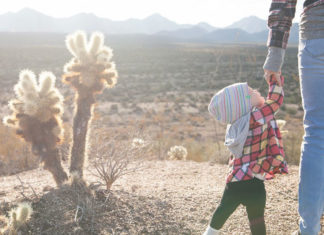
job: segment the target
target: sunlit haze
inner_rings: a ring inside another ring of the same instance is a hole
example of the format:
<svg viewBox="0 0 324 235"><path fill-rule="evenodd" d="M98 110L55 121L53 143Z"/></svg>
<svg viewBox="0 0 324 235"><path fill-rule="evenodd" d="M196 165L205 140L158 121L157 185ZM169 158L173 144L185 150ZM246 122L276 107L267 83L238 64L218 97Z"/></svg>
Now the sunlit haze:
<svg viewBox="0 0 324 235"><path fill-rule="evenodd" d="M217 27L225 27L245 17L253 15L263 19L267 18L271 0L233 0L229 1L217 0L188 0L184 1L176 0L114 0L115 1L107 0L63 0L50 1L38 0L11 0L9 1L2 1L1 5L0 14L11 12L16 12L26 7L39 11L47 15L55 17L68 17L81 12L92 13L100 17L116 20L125 20L131 18L136 18L141 19L153 14L158 13L167 18L180 24L195 24L201 22L206 22ZM302 1L299 1L297 8L296 16L294 21L297 22L302 11Z"/></svg>

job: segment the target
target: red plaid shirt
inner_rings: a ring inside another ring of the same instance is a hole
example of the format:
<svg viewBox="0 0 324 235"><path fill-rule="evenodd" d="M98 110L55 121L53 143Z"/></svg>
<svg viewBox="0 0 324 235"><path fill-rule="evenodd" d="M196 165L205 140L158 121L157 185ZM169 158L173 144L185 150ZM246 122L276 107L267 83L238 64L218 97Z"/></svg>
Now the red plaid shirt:
<svg viewBox="0 0 324 235"><path fill-rule="evenodd" d="M272 179L276 173L288 173L287 164L284 158L285 154L284 153L281 135L275 119L274 117L280 106L283 102L283 88L277 85L274 77L272 77L270 83L268 96L263 106L259 108L254 108L251 113L249 132L243 148L243 152L241 158L231 158L229 163L230 169L227 179L227 183L237 181L249 180L254 178L255 174L260 174L265 176L265 179ZM281 77L282 85L285 79Z"/></svg>
<svg viewBox="0 0 324 235"><path fill-rule="evenodd" d="M292 21L295 15L295 12L297 0L272 0L270 8L270 13L268 19L269 35L268 39L267 46L272 47L277 47L281 48L286 49L289 36L290 28L292 24ZM311 8L319 5L324 4L324 0L304 0L304 12Z"/></svg>

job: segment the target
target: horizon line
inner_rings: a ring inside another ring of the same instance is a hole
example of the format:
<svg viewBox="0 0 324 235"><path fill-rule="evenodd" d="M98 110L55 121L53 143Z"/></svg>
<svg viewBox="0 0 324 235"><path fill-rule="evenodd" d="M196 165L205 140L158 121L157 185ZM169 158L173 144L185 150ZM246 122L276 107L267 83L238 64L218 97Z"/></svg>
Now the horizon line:
<svg viewBox="0 0 324 235"><path fill-rule="evenodd" d="M194 24L190 23L180 23L174 20L168 18L162 15L161 13L157 12L152 13L144 17L140 18L136 18L132 17L121 20L115 20L108 18L102 17L97 15L93 12L81 12L73 14L69 16L60 17L56 16L49 15L38 10L36 10L30 7L22 7L22 8L16 11L7 11L3 13L0 13L0 17L1 15L10 14L17 14L22 11L24 10L28 10L42 14L46 16L58 19L64 19L72 17L77 15L84 14L93 15L98 18L109 20L116 22L123 22L131 20L144 20L151 17L155 15L158 15L163 18L179 25L197 25L203 23L207 24L215 28L226 28L242 20L247 18L254 17L260 20L267 21L267 19L263 19L259 17L254 15L246 16L229 24L229 25L221 27L220 26L216 26L208 22L204 21L200 21Z"/></svg>

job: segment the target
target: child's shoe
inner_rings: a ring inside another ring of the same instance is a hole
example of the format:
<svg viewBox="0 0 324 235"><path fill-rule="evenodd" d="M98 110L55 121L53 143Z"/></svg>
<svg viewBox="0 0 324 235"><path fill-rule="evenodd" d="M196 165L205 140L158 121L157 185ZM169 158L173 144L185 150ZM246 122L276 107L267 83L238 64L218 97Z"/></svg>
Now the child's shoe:
<svg viewBox="0 0 324 235"><path fill-rule="evenodd" d="M204 231L203 235L220 235L220 231L215 229L211 227L209 226L211 225L209 225L205 232Z"/></svg>

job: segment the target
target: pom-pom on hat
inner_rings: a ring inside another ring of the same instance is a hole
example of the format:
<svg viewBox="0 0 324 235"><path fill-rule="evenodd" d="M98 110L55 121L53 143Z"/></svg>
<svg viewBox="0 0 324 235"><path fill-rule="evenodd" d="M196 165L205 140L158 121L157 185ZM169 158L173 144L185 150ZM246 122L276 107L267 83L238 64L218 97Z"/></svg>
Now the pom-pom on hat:
<svg viewBox="0 0 324 235"><path fill-rule="evenodd" d="M232 123L247 113L251 111L252 107L248 90L248 86L247 83L236 83L222 89L213 96L210 103L208 107L209 112L218 120L222 122L228 123Z"/></svg>

